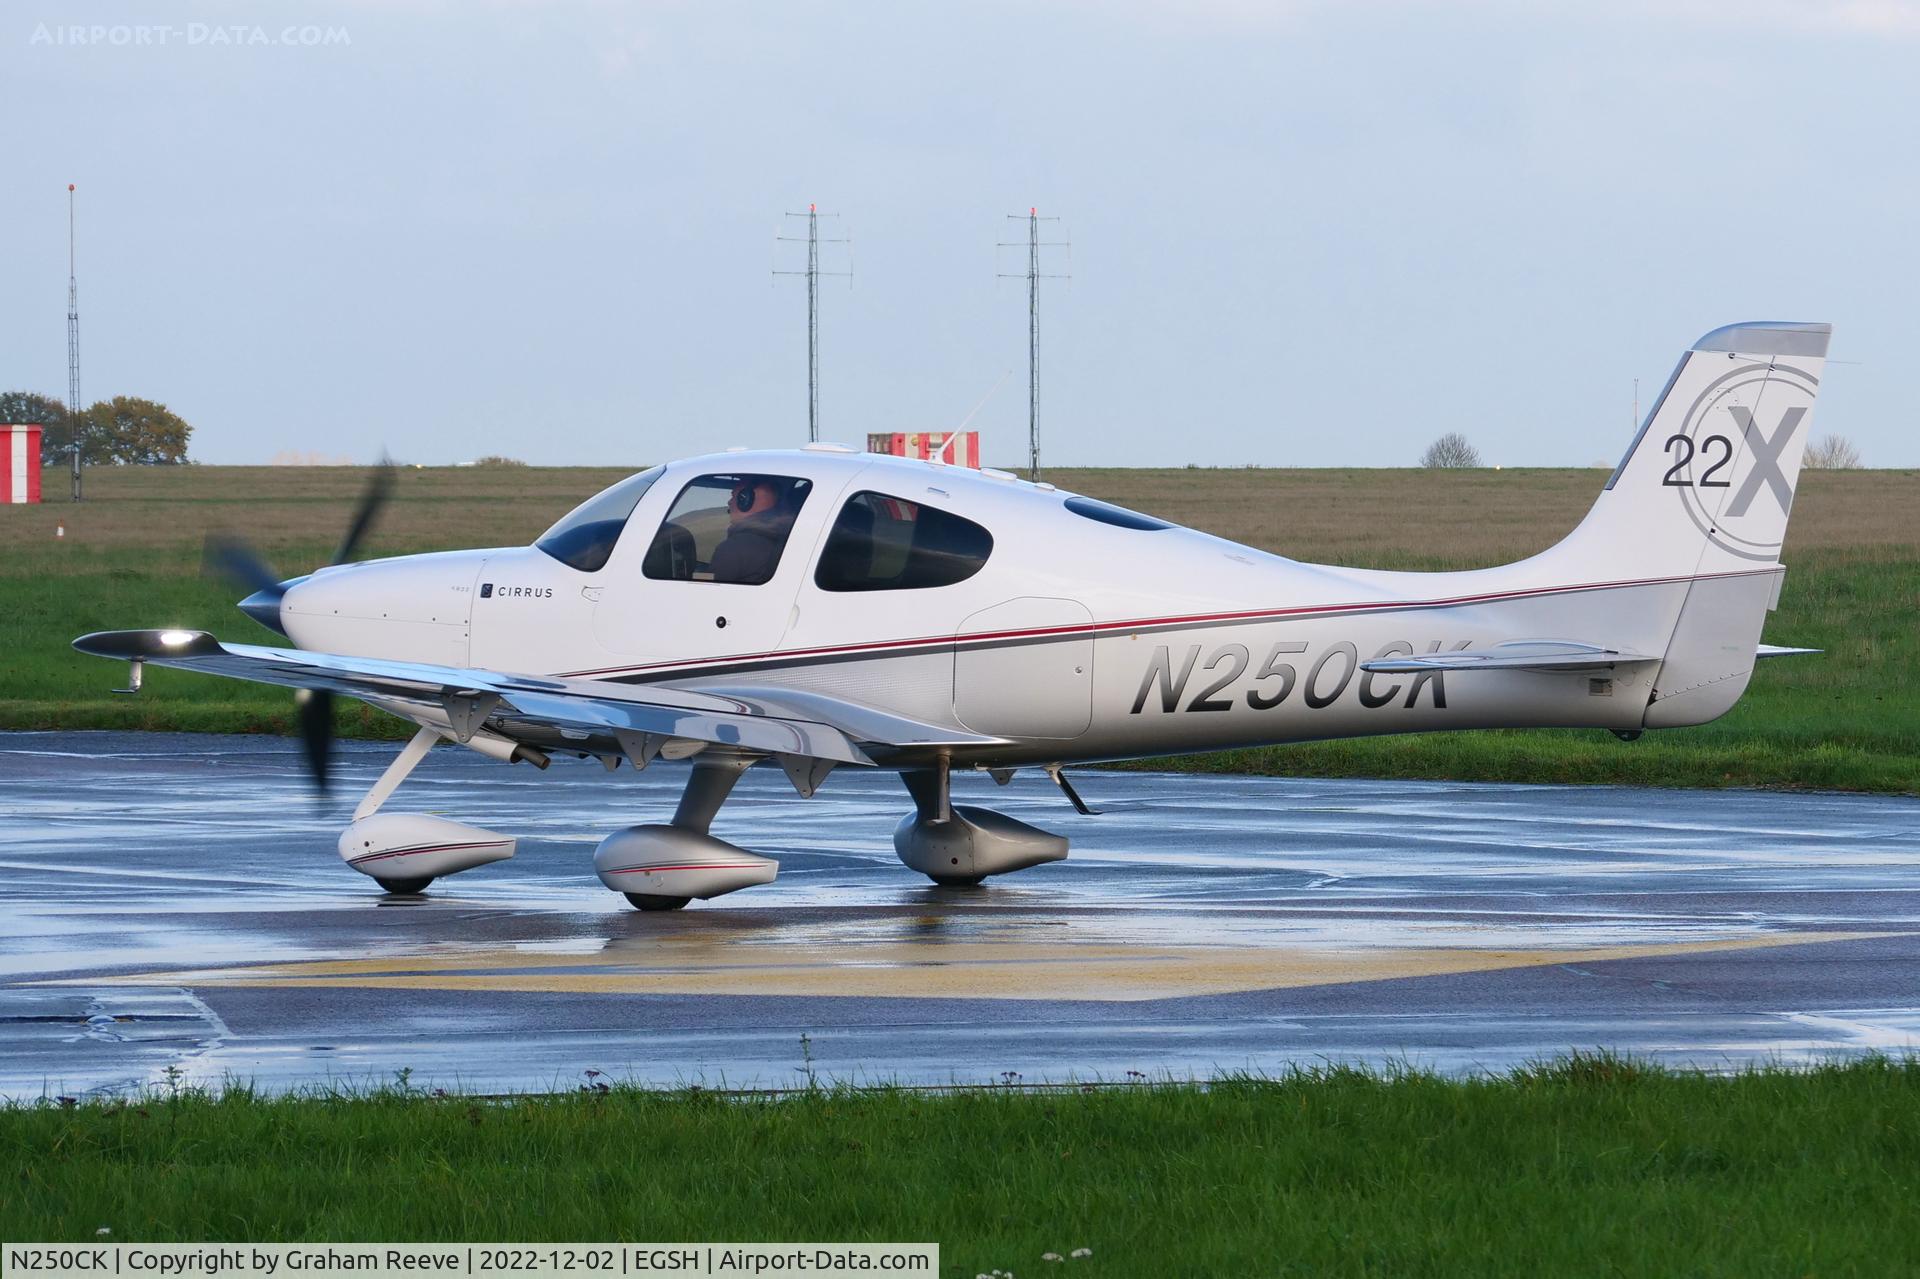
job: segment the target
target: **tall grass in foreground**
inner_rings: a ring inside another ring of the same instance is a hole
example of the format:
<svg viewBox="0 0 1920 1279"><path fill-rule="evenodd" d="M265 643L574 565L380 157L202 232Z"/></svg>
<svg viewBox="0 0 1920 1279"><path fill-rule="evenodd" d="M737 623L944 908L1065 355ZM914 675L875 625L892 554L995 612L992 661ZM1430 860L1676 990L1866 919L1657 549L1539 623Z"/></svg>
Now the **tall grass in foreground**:
<svg viewBox="0 0 1920 1279"><path fill-rule="evenodd" d="M1920 1267L1914 1196L1920 1185L1920 1064L1875 1059L1802 1071L1762 1070L1721 1077L1668 1071L1598 1055L1479 1080L1332 1068L1200 1087L1147 1084L1088 1092L816 1090L780 1099L618 1089L490 1102L396 1090L269 1100L241 1090L0 1111L0 1239L90 1239L104 1226L119 1240L939 1240L948 1273L1049 1273L1041 1254L1092 1248L1069 1272L1118 1276L1281 1274L1897 1274Z"/></svg>
<svg viewBox="0 0 1920 1279"><path fill-rule="evenodd" d="M493 1101L403 1092L265 1099L243 1090L0 1111L0 1238L93 1240L101 1226L122 1241L358 1241L672 1239L940 1241L949 1273L1042 1271L1041 1253L1093 1248L1074 1272L1104 1275L1239 1275L1243 1273L1904 1273L1920 1264L1914 1192L1920 1185L1920 1065L1888 1061L1723 1076L1671 1073L1599 1055L1486 1080L1328 1070L1191 1087L1153 1085L1096 1091L813 1091L785 1099L619 1090Z"/></svg>

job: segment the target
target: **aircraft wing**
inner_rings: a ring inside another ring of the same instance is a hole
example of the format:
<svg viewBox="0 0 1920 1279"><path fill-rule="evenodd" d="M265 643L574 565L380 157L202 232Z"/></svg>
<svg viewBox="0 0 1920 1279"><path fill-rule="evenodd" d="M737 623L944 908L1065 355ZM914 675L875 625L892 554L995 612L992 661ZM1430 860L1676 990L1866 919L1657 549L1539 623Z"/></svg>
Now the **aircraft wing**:
<svg viewBox="0 0 1920 1279"><path fill-rule="evenodd" d="M1481 650L1465 650L1391 657L1362 662L1360 670L1386 674L1440 671L1507 670L1536 671L1582 671L1632 664L1661 661L1658 657L1581 642L1544 640L1504 642Z"/></svg>
<svg viewBox="0 0 1920 1279"><path fill-rule="evenodd" d="M634 735L649 735L653 748L670 739L689 739L765 753L863 765L876 763L868 748L903 749L996 743L1001 740L923 723L822 695L781 689L691 690L664 684L636 685L507 673L222 642L207 632L177 630L132 630L88 634L73 643L83 653L297 688L324 689L446 722L459 740L465 741L485 723L512 735L515 725L561 731L570 737L611 736L625 747Z"/></svg>

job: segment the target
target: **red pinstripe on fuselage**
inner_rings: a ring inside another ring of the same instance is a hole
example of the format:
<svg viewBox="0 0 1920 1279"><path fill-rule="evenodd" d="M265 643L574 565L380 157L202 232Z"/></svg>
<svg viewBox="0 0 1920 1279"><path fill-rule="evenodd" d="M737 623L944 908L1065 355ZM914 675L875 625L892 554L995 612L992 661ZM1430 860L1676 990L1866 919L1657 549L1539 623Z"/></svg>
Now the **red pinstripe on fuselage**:
<svg viewBox="0 0 1920 1279"><path fill-rule="evenodd" d="M1705 575L1700 578L1680 576L1561 585L1420 600L1382 600L1218 612L1095 622L1089 627L1056 627L964 634L927 636L709 658L694 658L562 672L559 677L619 680L623 677L662 677L710 673L742 667L802 665L814 661L858 655L881 655L944 647L981 646L1042 640L1051 636L1120 634L1351 614L1428 610L1579 593L1671 584L1722 577L1744 577L1779 571L1775 565L1760 569Z"/></svg>

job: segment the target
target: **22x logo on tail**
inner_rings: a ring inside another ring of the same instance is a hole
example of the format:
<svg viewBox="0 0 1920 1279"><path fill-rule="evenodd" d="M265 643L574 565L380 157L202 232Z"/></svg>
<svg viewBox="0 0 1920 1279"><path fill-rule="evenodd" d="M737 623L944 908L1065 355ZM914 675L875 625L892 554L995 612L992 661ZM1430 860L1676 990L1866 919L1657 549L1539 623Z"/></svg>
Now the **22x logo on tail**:
<svg viewBox="0 0 1920 1279"><path fill-rule="evenodd" d="M1715 378L1694 397L1680 429L1665 440L1663 447L1671 462L1661 478L1662 487L1679 489L1684 510L1703 535L1723 550L1744 559L1769 562L1777 558L1793 494L1787 463L1806 420L1818 383L1816 378L1800 369L1778 363L1749 363ZM1773 501L1755 503L1763 488Z"/></svg>
<svg viewBox="0 0 1920 1279"><path fill-rule="evenodd" d="M1808 409L1800 405L1785 411L1771 436L1758 427L1749 408L1731 405L1728 410L1748 443L1752 467L1723 514L1734 518L1745 514L1764 482L1783 514L1790 506L1792 491L1780 466L1780 457ZM1704 459L1719 445L1718 457L1697 478L1680 474L1694 459L1696 451L1692 436L1676 433L1665 442L1666 451L1679 455L1663 477L1663 485L1672 487L1731 488L1730 478L1713 478L1733 460L1734 450L1731 439L1723 434L1708 435L1698 449Z"/></svg>

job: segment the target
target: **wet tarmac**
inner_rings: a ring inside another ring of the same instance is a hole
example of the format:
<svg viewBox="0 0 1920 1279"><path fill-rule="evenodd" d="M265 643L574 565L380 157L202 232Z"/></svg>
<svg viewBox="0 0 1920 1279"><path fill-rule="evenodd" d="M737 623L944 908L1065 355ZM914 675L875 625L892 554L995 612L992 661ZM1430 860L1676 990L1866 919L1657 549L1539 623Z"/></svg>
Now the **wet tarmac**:
<svg viewBox="0 0 1920 1279"><path fill-rule="evenodd" d="M23 1098L241 1078L267 1088L390 1082L484 1092L574 1087L592 1079L783 1088L818 1079L928 1083L1192 1077L1340 1061L1482 1072L1598 1047L1709 1069L1920 1048L1920 800L1859 796L1083 773L1079 788L1104 815L1078 817L1043 776L956 778L956 796L1070 836L1073 856L968 890L935 887L896 862L889 835L907 800L895 777L842 770L805 801L771 768L748 773L713 831L782 863L777 882L669 915L637 913L592 878L591 849L609 829L670 814L686 767L657 763L643 774L563 760L544 774L443 747L396 793L391 810L435 812L522 838L517 857L439 882L424 896L391 900L338 860L335 836L396 747L347 744L329 803L310 799L294 743L274 739L106 733L0 735L0 1095Z"/></svg>

